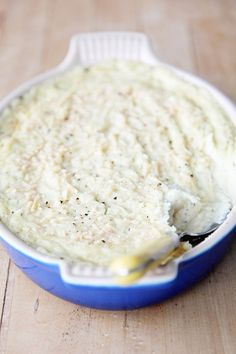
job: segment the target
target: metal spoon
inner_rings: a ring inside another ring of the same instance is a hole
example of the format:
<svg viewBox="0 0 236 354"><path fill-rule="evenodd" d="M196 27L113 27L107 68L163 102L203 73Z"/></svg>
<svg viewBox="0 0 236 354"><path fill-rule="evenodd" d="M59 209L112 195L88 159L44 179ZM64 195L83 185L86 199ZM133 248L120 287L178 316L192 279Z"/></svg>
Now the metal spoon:
<svg viewBox="0 0 236 354"><path fill-rule="evenodd" d="M193 247L195 246L204 240L208 236L218 228L222 223L213 223L206 231L199 233L188 233L184 232L178 235L178 237L174 238L165 234L160 238L146 246L141 252L131 255L127 255L119 257L112 262L109 268L113 272L115 281L120 284L130 284L136 281L142 277L147 271L159 265L166 264L170 260L177 256L175 253L178 249L177 247L180 245L180 241L189 241Z"/></svg>

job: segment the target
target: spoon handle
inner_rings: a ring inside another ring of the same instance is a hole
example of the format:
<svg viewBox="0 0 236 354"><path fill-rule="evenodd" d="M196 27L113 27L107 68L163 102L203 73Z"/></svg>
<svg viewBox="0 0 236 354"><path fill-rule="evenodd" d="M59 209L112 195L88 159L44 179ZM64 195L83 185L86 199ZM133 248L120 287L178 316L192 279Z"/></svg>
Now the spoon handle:
<svg viewBox="0 0 236 354"><path fill-rule="evenodd" d="M142 277L147 271L163 263L164 261L179 244L179 239L177 235L172 236L165 235L152 242L151 242L140 251L131 255L125 255L114 259L110 265L110 269L114 275L114 279L116 283L126 285L130 284L136 281Z"/></svg>

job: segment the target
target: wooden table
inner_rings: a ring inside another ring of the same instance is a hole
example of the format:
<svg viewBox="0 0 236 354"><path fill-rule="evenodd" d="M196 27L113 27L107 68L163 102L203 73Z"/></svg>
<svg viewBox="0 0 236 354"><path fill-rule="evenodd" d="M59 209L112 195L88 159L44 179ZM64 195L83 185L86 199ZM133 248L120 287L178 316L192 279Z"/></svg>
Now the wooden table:
<svg viewBox="0 0 236 354"><path fill-rule="evenodd" d="M235 242L223 260L207 278L186 292L162 304L131 312L115 312L97 311L67 303L43 291L26 278L9 260L4 250L0 248L0 354L83 354L90 353L119 354L123 353L210 354L232 354L236 352L236 283L235 279L236 267ZM157 54L161 59L185 69L196 73L212 82L233 99L236 99L236 57L235 53L236 35L236 2L232 0L139 0L112 1L106 0L0 0L0 96L4 95L20 83L38 73L52 67L61 60L66 51L70 36L78 32L98 30L138 30L147 33L151 38Z"/></svg>

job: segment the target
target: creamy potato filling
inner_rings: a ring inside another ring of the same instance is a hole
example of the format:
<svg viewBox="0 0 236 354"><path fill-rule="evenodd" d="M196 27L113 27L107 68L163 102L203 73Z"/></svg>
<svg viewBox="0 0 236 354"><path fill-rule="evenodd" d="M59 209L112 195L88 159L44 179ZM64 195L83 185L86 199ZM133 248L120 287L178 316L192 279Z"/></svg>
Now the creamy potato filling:
<svg viewBox="0 0 236 354"><path fill-rule="evenodd" d="M235 181L236 173L236 139L235 128L223 110L208 92L185 81L170 70L160 65L153 67L141 63L114 61L85 69L79 67L61 76L46 82L32 89L22 97L15 100L0 116L0 218L18 237L41 252L76 261L82 259L100 264L107 264L116 256L139 250L142 246L163 234L171 234L184 231L195 232L206 230L212 223L221 220L235 201L236 193Z"/></svg>

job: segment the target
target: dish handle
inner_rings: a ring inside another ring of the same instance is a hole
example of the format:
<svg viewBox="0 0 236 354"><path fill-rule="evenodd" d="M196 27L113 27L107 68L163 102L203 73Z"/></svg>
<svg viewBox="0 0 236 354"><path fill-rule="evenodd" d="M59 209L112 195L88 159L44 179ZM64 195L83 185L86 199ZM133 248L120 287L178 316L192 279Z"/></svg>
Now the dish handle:
<svg viewBox="0 0 236 354"><path fill-rule="evenodd" d="M76 264L68 262L63 260L59 262L60 273L61 277L66 284L71 285L88 285L88 283L92 286L130 286L126 283L117 282L114 278L114 274L106 267L104 267L87 263L80 263ZM180 261L181 256L179 259L175 259L163 266L158 267L154 269L149 272L140 280L137 283L138 286L142 285L153 284L169 284L175 281L178 275L178 268ZM137 284L132 284L133 287Z"/></svg>
<svg viewBox="0 0 236 354"><path fill-rule="evenodd" d="M149 39L145 34L137 32L96 32L92 33L84 33L73 36L71 39L68 52L60 66L67 67L79 64L84 66L91 65L104 61L114 59L118 59L139 61L143 61L150 64L156 64L158 61L152 49Z"/></svg>

